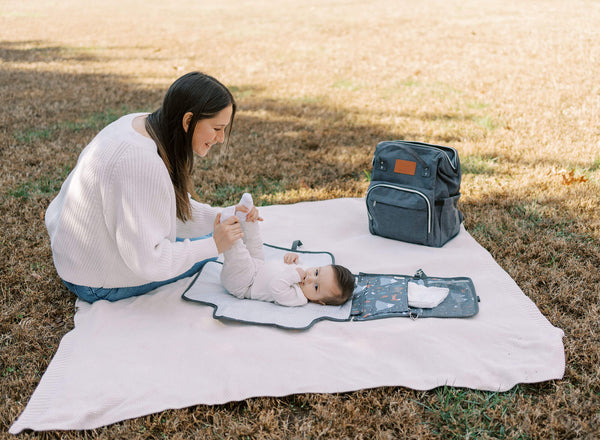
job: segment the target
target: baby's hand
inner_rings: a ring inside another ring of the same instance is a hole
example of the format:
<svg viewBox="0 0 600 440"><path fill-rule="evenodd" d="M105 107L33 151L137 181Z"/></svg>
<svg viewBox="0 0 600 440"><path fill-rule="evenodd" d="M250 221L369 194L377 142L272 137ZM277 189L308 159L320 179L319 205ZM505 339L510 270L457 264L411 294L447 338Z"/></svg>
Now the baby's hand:
<svg viewBox="0 0 600 440"><path fill-rule="evenodd" d="M299 259L298 255L294 253L286 253L283 258L285 263L288 264L297 264Z"/></svg>
<svg viewBox="0 0 600 440"><path fill-rule="evenodd" d="M296 267L296 271L298 272L300 276L300 280L301 282L304 281L305 275L306 277L306 272L300 267Z"/></svg>

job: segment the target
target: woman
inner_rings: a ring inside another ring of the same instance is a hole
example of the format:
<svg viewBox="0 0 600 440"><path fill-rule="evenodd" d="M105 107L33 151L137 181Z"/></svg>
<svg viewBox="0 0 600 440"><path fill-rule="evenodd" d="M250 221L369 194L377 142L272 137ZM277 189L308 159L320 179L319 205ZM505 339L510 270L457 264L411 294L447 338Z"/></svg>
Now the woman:
<svg viewBox="0 0 600 440"><path fill-rule="evenodd" d="M176 80L166 93L162 107L151 114L132 114L124 116L103 129L81 153L76 165L47 209L45 219L50 238L55 267L64 284L81 299L91 302L101 299L112 301L143 294L158 287L196 273L206 261L229 249L243 233L235 215L221 224L219 210L192 200L189 194L194 193L191 178L194 153L203 158L215 144L228 140L236 108L235 100L228 89L215 79L202 73L191 72ZM246 212L247 208L238 205L237 210Z"/></svg>

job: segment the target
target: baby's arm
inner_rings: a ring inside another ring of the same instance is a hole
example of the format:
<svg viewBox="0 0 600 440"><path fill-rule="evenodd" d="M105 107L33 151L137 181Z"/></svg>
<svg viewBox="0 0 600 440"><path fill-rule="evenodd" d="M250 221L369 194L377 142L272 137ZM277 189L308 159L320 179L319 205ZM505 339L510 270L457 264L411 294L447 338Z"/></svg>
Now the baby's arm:
<svg viewBox="0 0 600 440"><path fill-rule="evenodd" d="M288 268L272 280L271 281L269 287L272 293L273 301L278 304L285 306L298 306L306 304L308 302L298 284L301 280L300 275L295 268Z"/></svg>
<svg viewBox="0 0 600 440"><path fill-rule="evenodd" d="M298 264L299 262L299 257L297 254L293 253L286 253L284 256L284 262L287 264ZM301 267L297 267L295 268L299 275L301 281L305 279L306 273Z"/></svg>

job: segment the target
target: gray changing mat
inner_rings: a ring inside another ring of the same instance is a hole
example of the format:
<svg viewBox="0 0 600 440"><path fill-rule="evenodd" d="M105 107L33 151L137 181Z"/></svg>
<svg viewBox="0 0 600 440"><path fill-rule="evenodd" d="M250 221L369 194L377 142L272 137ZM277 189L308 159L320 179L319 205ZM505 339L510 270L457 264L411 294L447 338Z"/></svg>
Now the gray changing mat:
<svg viewBox="0 0 600 440"><path fill-rule="evenodd" d="M410 317L414 319L421 317L463 318L472 316L478 313L478 299L471 278L461 277L449 278L429 277L419 270L414 276L388 274L372 274L360 273L356 278L356 286L352 300L341 306L327 306L311 303L298 307L287 307L268 302L246 299L240 299L228 293L221 284L220 277L222 266L220 261L208 262L196 276L182 296L185 300L213 306L213 318L253 324L269 325L294 330L307 329L321 320L344 321L360 321L396 317ZM265 260L282 260L284 254L291 251L299 254L303 266L322 266L336 263L334 257L330 252L301 251L296 248L301 242L295 241L291 249L264 244ZM413 308L408 305L408 281L429 287L445 287L449 289L449 295L437 306L430 309Z"/></svg>
<svg viewBox="0 0 600 440"><path fill-rule="evenodd" d="M289 329L307 329L317 322L325 319L337 321L345 321L349 319L352 305L350 301L341 306L327 306L311 303L298 307L288 307L268 302L246 299L240 299L228 293L221 284L220 277L222 263L217 261L207 263L182 295L183 299L209 305L214 307L213 317L217 319L224 319L247 323L269 325ZM301 251L296 248L301 242L294 242L291 250L266 244L263 247L266 260L272 260L283 261L283 255L288 252L294 252L300 255L301 265L308 267L329 265L335 263L333 255L328 252L319 252Z"/></svg>

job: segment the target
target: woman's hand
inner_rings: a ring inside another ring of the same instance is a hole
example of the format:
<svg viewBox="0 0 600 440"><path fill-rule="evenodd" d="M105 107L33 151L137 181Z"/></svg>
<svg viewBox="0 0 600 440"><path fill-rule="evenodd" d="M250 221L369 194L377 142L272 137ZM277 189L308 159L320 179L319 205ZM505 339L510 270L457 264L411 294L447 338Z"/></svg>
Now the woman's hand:
<svg viewBox="0 0 600 440"><path fill-rule="evenodd" d="M239 204L240 205L236 205L236 212L238 211L242 212L247 213L246 221L251 222L259 221L263 221L263 219L259 215L258 209L254 206L249 210L246 206Z"/></svg>
<svg viewBox="0 0 600 440"><path fill-rule="evenodd" d="M234 243L234 242L243 237L243 233L237 217L233 216L222 223L220 222L221 214L219 213L216 217L214 224L213 238L215 242L218 252L222 253L230 249Z"/></svg>
<svg viewBox="0 0 600 440"><path fill-rule="evenodd" d="M285 263L288 264L297 264L299 260L299 258L297 254L293 253L286 253L283 258Z"/></svg>

